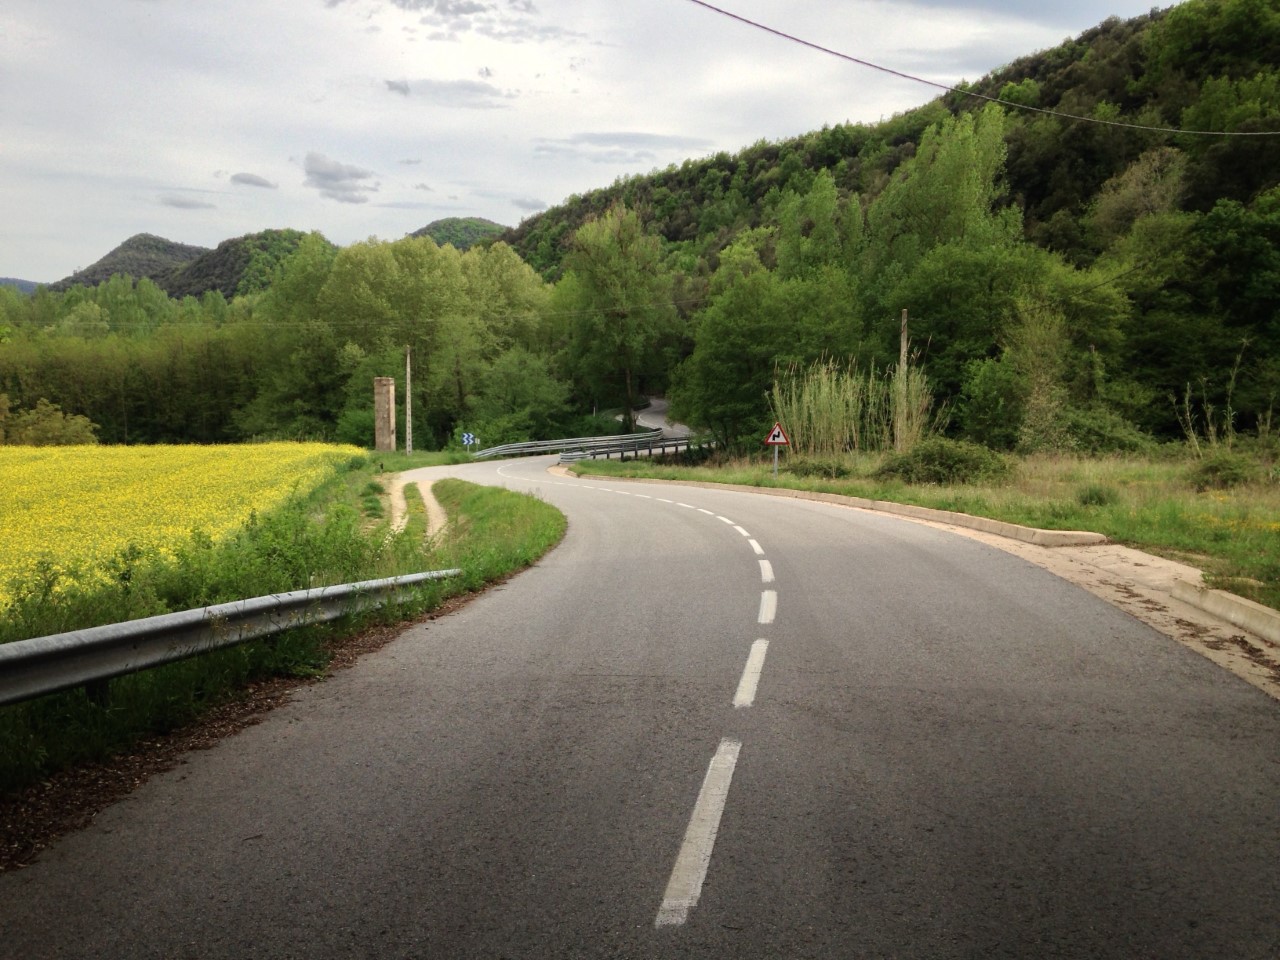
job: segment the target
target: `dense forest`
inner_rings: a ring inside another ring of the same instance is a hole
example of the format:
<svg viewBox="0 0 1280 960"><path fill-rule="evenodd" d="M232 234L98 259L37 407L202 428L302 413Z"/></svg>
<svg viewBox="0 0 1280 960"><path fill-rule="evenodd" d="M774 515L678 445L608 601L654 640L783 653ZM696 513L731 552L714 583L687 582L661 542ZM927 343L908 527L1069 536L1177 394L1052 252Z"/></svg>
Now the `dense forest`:
<svg viewBox="0 0 1280 960"><path fill-rule="evenodd" d="M451 245L460 251L465 252L472 246L498 238L508 229L504 226L488 219L476 217L451 217L437 220L410 234L415 237L428 236L439 245Z"/></svg>
<svg viewBox="0 0 1280 960"><path fill-rule="evenodd" d="M959 91L877 125L837 125L797 138L692 161L580 196L471 247L425 236L336 248L320 236L279 230L261 241L200 254L153 280L123 271L99 283L25 294L0 286L0 391L13 411L33 411L41 400L92 421L102 442L200 442L307 436L371 444L371 377L403 374L406 348L413 359L415 446L449 444L464 428L489 443L587 430L596 411L633 406L646 392L667 392L675 415L729 443L760 436L770 417L767 396L777 377L822 359L883 371L898 361L901 314L907 311L913 360L926 376L948 432L1001 449L1124 450L1198 429L1270 430L1280 367L1280 13L1269 0L1189 0L1131 21L1112 20L1059 47L1024 58Z"/></svg>

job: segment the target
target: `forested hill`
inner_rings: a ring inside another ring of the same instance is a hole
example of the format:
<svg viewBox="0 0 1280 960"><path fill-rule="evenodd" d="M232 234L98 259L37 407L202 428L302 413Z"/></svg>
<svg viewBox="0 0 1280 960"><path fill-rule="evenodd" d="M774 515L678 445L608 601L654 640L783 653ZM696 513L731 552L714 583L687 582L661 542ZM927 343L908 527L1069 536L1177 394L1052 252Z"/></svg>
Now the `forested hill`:
<svg viewBox="0 0 1280 960"><path fill-rule="evenodd" d="M218 291L227 299L265 289L269 284L278 265L295 251L305 233L286 229L263 231L224 241L214 249L182 244L149 234L139 234L129 239L92 265L50 286L51 291L63 292L77 285L93 287L117 275L151 280L171 297L202 296L207 292Z"/></svg>
<svg viewBox="0 0 1280 960"><path fill-rule="evenodd" d="M428 236L439 245L450 244L463 253L475 244L494 239L509 229L505 226L484 218L474 217L453 217L437 220L409 235L416 237Z"/></svg>
<svg viewBox="0 0 1280 960"><path fill-rule="evenodd" d="M8 286L16 289L23 293L33 293L39 284L37 282L13 278L0 278L0 286Z"/></svg>
<svg viewBox="0 0 1280 960"><path fill-rule="evenodd" d="M152 279L172 297L200 296L216 289L227 299L263 290L269 285L278 266L295 251L305 234L299 230L267 230L222 242L218 247L174 268L152 275Z"/></svg>
<svg viewBox="0 0 1280 960"><path fill-rule="evenodd" d="M1068 120L1019 108L1027 107L1124 124L1203 131L1280 131L1280 10L1273 0L1190 0L1180 6L1124 21L1115 17L1053 49L1023 57L964 89L1007 102L1005 202L1021 209L1026 238L1077 263L1090 263L1102 246L1083 224L1105 186L1161 146L1180 150L1182 189L1176 203L1185 210L1207 211L1221 198L1246 203L1280 181L1280 153L1275 139L1178 135ZM557 276L570 237L580 224L620 200L639 210L651 229L705 262L744 230L769 222L785 191L807 192L817 171L829 170L842 194L860 196L864 207L890 182L890 175L917 151L925 130L950 115L980 111L988 100L950 93L917 109L873 125L839 123L787 141L759 141L735 154L723 153L621 180L609 187L577 196L528 219L502 237L549 279ZM1153 157L1148 170L1132 172L1130 188L1160 176Z"/></svg>
<svg viewBox="0 0 1280 960"><path fill-rule="evenodd" d="M94 286L118 274L139 278L157 278L209 252L207 248L183 244L150 234L143 233L131 237L93 264L48 287L55 292L65 291L77 285Z"/></svg>
<svg viewBox="0 0 1280 960"><path fill-rule="evenodd" d="M370 380L403 374L406 346L414 359L414 424L437 446L470 432L491 443L587 434L599 428L587 412L632 408L639 395L666 392L675 419L751 449L777 417L770 400L817 366L834 363L864 399L889 368L904 386L892 396L955 437L1022 452L1134 450L1158 440L1204 437L1208 448L1245 431L1280 451L1275 415L1280 391L1280 9L1274 0L1186 0L1177 7L1126 22L1112 20L1057 48L1024 58L972 85L1005 105L953 94L876 126L842 125L620 181L525 222L503 242L480 242L467 250L423 236L335 247L319 235L277 231L240 238L164 272L116 264L110 270L147 278L24 295L0 285L0 389L13 410L34 411L42 400L96 423L105 442L216 442L271 437L323 437L365 443L371 438ZM911 386L901 356L902 311L909 314ZM884 444L886 433L869 427L848 444Z"/></svg>

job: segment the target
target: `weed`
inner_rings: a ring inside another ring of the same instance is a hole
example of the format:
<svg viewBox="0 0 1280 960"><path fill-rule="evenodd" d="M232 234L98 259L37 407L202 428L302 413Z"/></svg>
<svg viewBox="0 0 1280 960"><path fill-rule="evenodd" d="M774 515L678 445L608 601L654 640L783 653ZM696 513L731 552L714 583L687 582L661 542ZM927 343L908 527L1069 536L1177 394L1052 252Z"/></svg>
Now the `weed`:
<svg viewBox="0 0 1280 960"><path fill-rule="evenodd" d="M1191 470L1189 479L1194 489L1201 492L1209 490L1226 490L1246 484L1258 477L1258 472L1253 463L1248 459L1225 450L1219 450L1199 461Z"/></svg>
<svg viewBox="0 0 1280 960"><path fill-rule="evenodd" d="M1110 506L1119 501L1119 493L1112 487L1098 483L1091 483L1078 489L1076 496L1076 502L1083 507L1099 506Z"/></svg>
<svg viewBox="0 0 1280 960"><path fill-rule="evenodd" d="M889 455L877 472L877 476L897 478L911 484L960 484L1004 479L1010 472L1010 464L1002 455L976 444L940 437L933 437L922 441L907 453Z"/></svg>

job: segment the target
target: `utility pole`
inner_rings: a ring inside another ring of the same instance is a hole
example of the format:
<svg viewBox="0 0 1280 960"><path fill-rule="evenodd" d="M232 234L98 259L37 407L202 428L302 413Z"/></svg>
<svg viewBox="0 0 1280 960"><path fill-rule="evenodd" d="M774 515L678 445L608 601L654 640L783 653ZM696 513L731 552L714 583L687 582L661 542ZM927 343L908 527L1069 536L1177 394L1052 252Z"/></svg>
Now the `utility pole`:
<svg viewBox="0 0 1280 960"><path fill-rule="evenodd" d="M413 450L412 415L411 384L411 373L410 346L406 344L405 379L405 397L406 441L405 450L406 454L412 454Z"/></svg>
<svg viewBox="0 0 1280 960"><path fill-rule="evenodd" d="M899 368L905 371L908 359L908 310L904 308L901 314L900 347Z"/></svg>
<svg viewBox="0 0 1280 960"><path fill-rule="evenodd" d="M901 314L900 343L899 363L894 385L893 407L894 443L895 450L900 453L905 451L908 421L908 351L909 347L908 324L908 310L904 308Z"/></svg>

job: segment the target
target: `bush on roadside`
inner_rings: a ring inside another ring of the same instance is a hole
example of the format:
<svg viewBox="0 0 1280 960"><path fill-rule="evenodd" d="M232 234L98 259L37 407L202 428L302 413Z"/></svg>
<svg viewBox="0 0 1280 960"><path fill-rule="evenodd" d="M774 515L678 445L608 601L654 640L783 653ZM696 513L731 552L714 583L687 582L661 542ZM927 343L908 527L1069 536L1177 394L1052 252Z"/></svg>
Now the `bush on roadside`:
<svg viewBox="0 0 1280 960"><path fill-rule="evenodd" d="M1077 490L1076 501L1082 506L1109 506L1119 501L1119 494L1114 488L1104 484L1091 483Z"/></svg>
<svg viewBox="0 0 1280 960"><path fill-rule="evenodd" d="M953 484L1001 482L1012 474L1012 463L1008 458L983 446L966 441L933 436L922 441L906 453L889 455L875 474L879 478L898 479L911 484Z"/></svg>
<svg viewBox="0 0 1280 960"><path fill-rule="evenodd" d="M789 473L798 477L819 477L829 479L837 479L851 476L853 471L848 463L837 457L795 457L789 459L784 468Z"/></svg>
<svg viewBox="0 0 1280 960"><path fill-rule="evenodd" d="M1154 440L1116 412L1102 405L1066 409L1063 416L1071 447L1077 452L1095 456L1108 453L1143 453L1151 451L1155 444Z"/></svg>
<svg viewBox="0 0 1280 960"><path fill-rule="evenodd" d="M1191 470L1189 478L1193 487L1198 491L1230 489L1250 482L1259 478L1259 471L1253 462L1246 457L1221 449L1200 461Z"/></svg>

